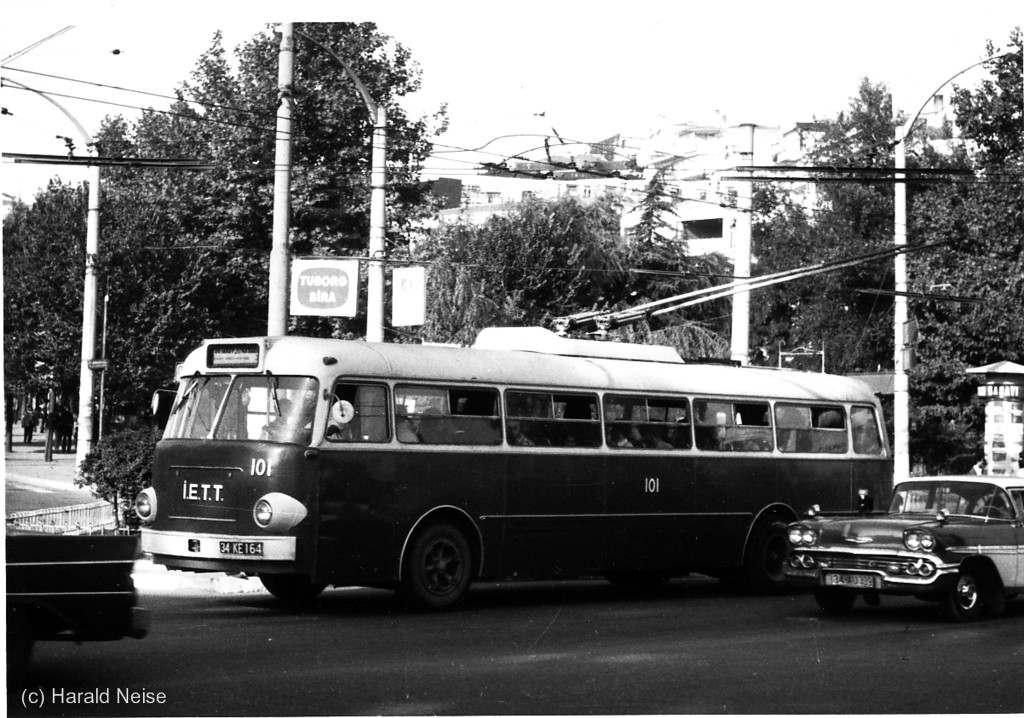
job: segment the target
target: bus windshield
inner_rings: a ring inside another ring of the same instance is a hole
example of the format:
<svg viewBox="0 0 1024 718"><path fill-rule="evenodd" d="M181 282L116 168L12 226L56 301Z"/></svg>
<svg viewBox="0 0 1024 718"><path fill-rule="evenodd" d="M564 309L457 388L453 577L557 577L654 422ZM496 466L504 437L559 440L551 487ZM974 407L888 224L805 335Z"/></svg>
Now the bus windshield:
<svg viewBox="0 0 1024 718"><path fill-rule="evenodd" d="M163 438L207 440L261 440L289 443L309 444L312 438L312 427L319 385L317 380L310 377L266 375L209 376L194 376L184 385L166 428Z"/></svg>

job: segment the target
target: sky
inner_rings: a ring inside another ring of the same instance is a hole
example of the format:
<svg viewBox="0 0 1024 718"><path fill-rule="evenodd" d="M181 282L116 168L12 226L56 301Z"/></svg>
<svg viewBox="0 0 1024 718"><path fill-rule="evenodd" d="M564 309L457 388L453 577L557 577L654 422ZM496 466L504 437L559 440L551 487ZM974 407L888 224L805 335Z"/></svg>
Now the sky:
<svg viewBox="0 0 1024 718"><path fill-rule="evenodd" d="M1020 3L1002 0L831 3L820 0L720 0L716 2L633 0L626 2L559 0L485 3L463 0L368 2L305 0L272 3L265 0L181 0L159 3L117 0L0 0L3 19L0 40L4 85L1 91L0 142L3 152L61 154L66 148L59 136L72 136L80 156L83 143L70 120L40 95L10 85L12 81L49 94L93 134L106 114L137 118L137 106L166 107L175 87L185 80L219 29L229 51L270 23L281 21L370 21L408 48L422 70L422 90L405 104L414 114L430 114L447 102L450 129L437 143L460 148L488 147L478 153L440 156L429 165L433 175L464 175L478 163L542 146L544 136L594 142L617 133L636 135L679 121L703 122L722 114L728 124L752 123L774 127L833 116L847 107L862 78L886 84L893 92L896 107L912 114L952 76L983 57L988 39L1000 48L1024 18ZM50 176L74 183L85 179L85 169L2 163L2 193L29 201ZM976 79L976 71L957 78L966 85Z"/></svg>

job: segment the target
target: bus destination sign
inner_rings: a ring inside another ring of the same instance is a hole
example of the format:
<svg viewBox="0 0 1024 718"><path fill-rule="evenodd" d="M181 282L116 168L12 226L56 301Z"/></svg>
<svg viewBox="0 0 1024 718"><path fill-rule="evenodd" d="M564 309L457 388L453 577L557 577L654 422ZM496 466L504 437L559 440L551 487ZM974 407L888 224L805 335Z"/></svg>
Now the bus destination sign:
<svg viewBox="0 0 1024 718"><path fill-rule="evenodd" d="M239 343L237 344L216 344L208 346L207 353L207 366L211 369L221 369L234 368L247 369L258 368L260 364L260 347L258 343Z"/></svg>

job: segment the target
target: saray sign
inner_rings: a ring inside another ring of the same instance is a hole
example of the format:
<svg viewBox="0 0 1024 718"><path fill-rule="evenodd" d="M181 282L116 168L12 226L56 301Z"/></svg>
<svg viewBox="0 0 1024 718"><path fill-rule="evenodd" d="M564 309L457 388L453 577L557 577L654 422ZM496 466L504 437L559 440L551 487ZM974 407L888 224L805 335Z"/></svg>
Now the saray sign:
<svg viewBox="0 0 1024 718"><path fill-rule="evenodd" d="M303 260L297 259L292 261L291 270L291 294L290 311L291 315L312 316L336 316L353 317L357 314L359 277L359 260Z"/></svg>

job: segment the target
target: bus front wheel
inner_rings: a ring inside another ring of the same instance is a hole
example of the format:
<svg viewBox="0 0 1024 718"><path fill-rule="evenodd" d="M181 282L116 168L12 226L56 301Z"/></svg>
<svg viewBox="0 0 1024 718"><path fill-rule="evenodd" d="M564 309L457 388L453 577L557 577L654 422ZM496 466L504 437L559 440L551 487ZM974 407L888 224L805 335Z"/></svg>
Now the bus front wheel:
<svg viewBox="0 0 1024 718"><path fill-rule="evenodd" d="M445 522L428 526L414 537L404 565L400 594L406 604L414 608L428 610L443 610L452 607L463 597L471 581L472 560L469 545L463 533L455 527Z"/></svg>
<svg viewBox="0 0 1024 718"><path fill-rule="evenodd" d="M280 600L290 603L302 603L314 599L326 588L326 584L315 583L306 576L295 574L260 574L259 578L267 591Z"/></svg>

